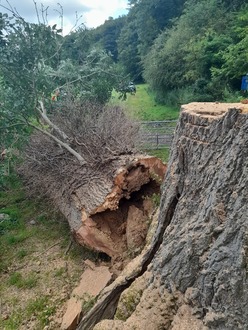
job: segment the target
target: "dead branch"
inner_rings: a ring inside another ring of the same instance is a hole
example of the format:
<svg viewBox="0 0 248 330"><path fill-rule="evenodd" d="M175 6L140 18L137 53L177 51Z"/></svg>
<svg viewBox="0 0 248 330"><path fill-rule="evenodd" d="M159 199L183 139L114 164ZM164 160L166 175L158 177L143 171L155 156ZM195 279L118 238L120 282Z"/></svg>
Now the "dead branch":
<svg viewBox="0 0 248 330"><path fill-rule="evenodd" d="M82 156L73 149L66 143L60 140L56 137L47 131L37 126L30 123L29 124L30 126L41 132L45 135L47 136L56 142L61 146L64 148L74 156L77 158L80 164L81 165L85 165L87 163Z"/></svg>
<svg viewBox="0 0 248 330"><path fill-rule="evenodd" d="M73 240L71 239L64 253L64 256L67 255L72 246L73 242Z"/></svg>
<svg viewBox="0 0 248 330"><path fill-rule="evenodd" d="M48 124L50 128L54 129L59 135L64 140L68 142L69 141L69 137L56 125L52 122L50 120L47 116L47 112L45 107L42 101L39 101L40 107L39 109L38 107L38 111L44 121Z"/></svg>
<svg viewBox="0 0 248 330"><path fill-rule="evenodd" d="M43 255L51 249L59 244L61 241L59 241L53 244L43 251L34 257L36 257L37 258L41 256L42 255Z"/></svg>

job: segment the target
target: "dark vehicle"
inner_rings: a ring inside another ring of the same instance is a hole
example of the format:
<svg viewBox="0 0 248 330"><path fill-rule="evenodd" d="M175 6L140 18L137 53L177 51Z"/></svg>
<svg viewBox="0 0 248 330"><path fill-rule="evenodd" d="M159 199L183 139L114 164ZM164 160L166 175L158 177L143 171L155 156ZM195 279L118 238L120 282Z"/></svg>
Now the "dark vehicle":
<svg viewBox="0 0 248 330"><path fill-rule="evenodd" d="M135 94L136 92L136 87L134 83L133 82L129 82L128 86L128 90L131 94Z"/></svg>
<svg viewBox="0 0 248 330"><path fill-rule="evenodd" d="M127 93L131 93L129 94L134 95L136 94L136 88L135 84L132 81L127 84L128 83L121 83L118 87L117 89L116 87L117 92L120 93L119 98L119 99L126 100L127 96Z"/></svg>

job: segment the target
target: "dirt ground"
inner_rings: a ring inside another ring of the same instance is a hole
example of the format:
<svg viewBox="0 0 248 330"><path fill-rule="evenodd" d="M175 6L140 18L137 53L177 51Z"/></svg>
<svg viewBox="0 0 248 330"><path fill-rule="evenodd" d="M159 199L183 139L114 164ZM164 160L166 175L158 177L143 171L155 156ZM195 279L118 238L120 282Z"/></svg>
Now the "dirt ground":
<svg viewBox="0 0 248 330"><path fill-rule="evenodd" d="M25 330L29 329L36 330L50 329L55 330L60 328L62 317L65 312L68 300L74 287L79 283L80 277L86 266L84 260L91 257L93 261L96 261L96 255L80 247L74 242L69 239L64 237L64 232L59 229L56 235L46 235L42 230L43 226L32 220L30 226L31 233L36 233L18 244L12 246L13 254L8 256L8 266L0 274L0 328L4 330ZM56 225L49 229L56 230ZM5 263L7 260L0 260ZM6 258L8 252L6 249Z"/></svg>

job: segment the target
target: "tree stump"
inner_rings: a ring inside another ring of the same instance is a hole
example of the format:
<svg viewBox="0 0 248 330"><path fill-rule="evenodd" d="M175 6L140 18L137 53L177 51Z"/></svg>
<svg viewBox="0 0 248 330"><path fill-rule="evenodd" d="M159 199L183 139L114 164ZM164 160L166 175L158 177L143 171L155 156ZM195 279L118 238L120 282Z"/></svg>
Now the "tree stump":
<svg viewBox="0 0 248 330"><path fill-rule="evenodd" d="M172 147L171 155L162 189L158 227L150 248L141 258L134 269L112 284L92 309L82 320L78 329L92 329L96 323L95 329L169 329L173 330L194 329L217 329L221 330L248 329L248 289L248 149L248 106L243 104L192 103L183 106ZM134 291L135 278L147 273L148 281L140 300L131 316L126 320L110 320L100 321L104 319L113 319L120 295L132 284ZM110 301L116 301L115 309Z"/></svg>

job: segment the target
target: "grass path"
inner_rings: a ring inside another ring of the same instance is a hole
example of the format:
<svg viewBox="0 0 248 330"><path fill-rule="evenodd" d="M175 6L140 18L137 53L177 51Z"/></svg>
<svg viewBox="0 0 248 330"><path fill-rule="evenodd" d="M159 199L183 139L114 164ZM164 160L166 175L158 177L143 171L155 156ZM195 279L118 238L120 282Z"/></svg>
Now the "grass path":
<svg viewBox="0 0 248 330"><path fill-rule="evenodd" d="M135 95L127 94L127 99L124 101L118 99L118 93L114 92L111 99L110 104L119 105L124 108L127 115L135 120L140 121L152 121L173 120L178 119L180 110L176 108L171 107L164 105L157 104L151 92L149 92L148 84L141 84L135 86L137 91ZM169 157L169 148L162 148L164 149L145 150L149 155L159 157L163 162L167 162Z"/></svg>
<svg viewBox="0 0 248 330"><path fill-rule="evenodd" d="M143 121L167 120L172 119L177 119L179 115L179 109L157 104L151 92L149 92L148 84L141 84L136 86L137 91L135 95L127 94L127 99L124 101L119 100L116 92L113 93L112 98L110 102L112 104L119 104L125 108L128 115L132 118Z"/></svg>

